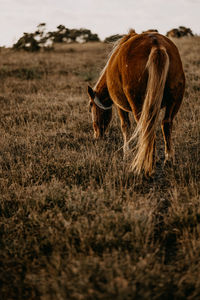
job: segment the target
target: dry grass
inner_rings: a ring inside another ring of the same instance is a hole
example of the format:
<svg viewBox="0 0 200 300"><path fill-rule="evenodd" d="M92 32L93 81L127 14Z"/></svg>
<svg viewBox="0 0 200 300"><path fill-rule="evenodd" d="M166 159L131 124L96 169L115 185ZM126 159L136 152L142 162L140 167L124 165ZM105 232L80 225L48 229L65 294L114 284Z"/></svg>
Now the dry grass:
<svg viewBox="0 0 200 300"><path fill-rule="evenodd" d="M100 71L105 63L110 45L96 44L57 46L54 52L32 54L2 49L0 53L0 101L1 105L0 132L1 136L0 145L0 277L1 299L54 299L198 299L200 292L200 199L199 195L200 159L199 155L200 137L200 37L175 40L180 50L187 79L187 86L183 104L174 124L173 140L176 152L175 166L166 170L162 170L163 144L160 129L158 133L158 170L152 180L138 179L128 172L126 164L122 160L122 153L117 151L123 144L118 119L114 118L105 141L94 142L86 92L87 83L94 84Z"/></svg>

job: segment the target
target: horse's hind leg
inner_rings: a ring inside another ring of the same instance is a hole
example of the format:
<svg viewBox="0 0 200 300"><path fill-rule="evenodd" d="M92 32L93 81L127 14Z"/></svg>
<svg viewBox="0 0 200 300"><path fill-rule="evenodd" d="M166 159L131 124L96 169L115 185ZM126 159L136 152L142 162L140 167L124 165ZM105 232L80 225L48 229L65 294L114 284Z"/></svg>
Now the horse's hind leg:
<svg viewBox="0 0 200 300"><path fill-rule="evenodd" d="M173 162L174 156L174 152L172 148L171 138L172 130L173 120L179 109L181 102L182 101L178 101L180 102L174 103L171 105L167 105L165 115L161 125L165 144L165 163L169 162L167 161Z"/></svg>
<svg viewBox="0 0 200 300"><path fill-rule="evenodd" d="M124 144L123 148L124 156L124 158L129 149L128 144L129 143L127 143L130 137L130 130L131 126L129 118L128 112L123 110L118 107L117 110L118 108L118 113L120 118L121 126L122 131L124 140Z"/></svg>
<svg viewBox="0 0 200 300"><path fill-rule="evenodd" d="M169 119L164 119L162 123L162 128L163 134L165 145L165 164L168 161L173 161L174 154L172 149L171 142L171 137L172 125L172 121L168 120Z"/></svg>

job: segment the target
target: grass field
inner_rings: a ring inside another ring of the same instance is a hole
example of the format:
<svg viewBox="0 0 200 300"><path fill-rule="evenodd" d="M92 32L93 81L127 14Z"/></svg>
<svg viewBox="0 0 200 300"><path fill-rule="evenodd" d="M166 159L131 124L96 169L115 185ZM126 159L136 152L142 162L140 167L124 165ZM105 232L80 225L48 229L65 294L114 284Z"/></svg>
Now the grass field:
<svg viewBox="0 0 200 300"><path fill-rule="evenodd" d="M186 74L187 85L183 103L174 123L173 140L175 151L175 164L172 168L162 169L164 147L160 128L157 132L158 159L157 171L152 179L136 178L129 172L127 163L123 162L121 151L117 151L123 144L118 118L116 114L104 141L94 142L91 118L88 109L87 85L95 83L101 70L105 64L111 46L102 43L65 45L56 45L54 51L35 53L15 52L10 49L0 49L0 242L0 300L21 299L61 300L104 299L199 299L200 291L200 154L200 37L176 39Z"/></svg>

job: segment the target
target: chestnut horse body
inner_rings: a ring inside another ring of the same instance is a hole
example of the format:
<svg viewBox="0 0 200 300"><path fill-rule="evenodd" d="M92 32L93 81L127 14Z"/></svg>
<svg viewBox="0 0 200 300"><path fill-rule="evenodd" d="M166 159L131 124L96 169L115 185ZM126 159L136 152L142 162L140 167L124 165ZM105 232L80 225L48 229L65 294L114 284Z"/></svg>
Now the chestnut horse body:
<svg viewBox="0 0 200 300"><path fill-rule="evenodd" d="M185 77L179 53L173 42L166 37L155 32L147 32L140 34L130 31L130 33L122 38L117 44L113 50L107 63L94 89L88 87L92 112L94 132L96 138L103 136L106 129L112 118L112 104L116 105L120 119L122 131L124 138L124 153L128 150L130 141L136 138L137 142L135 156L132 165L132 169L139 174L143 169L146 175L151 175L154 167L156 125L157 127L159 113L161 108L165 108L165 114L161 125L165 144L165 161L171 160L173 156L171 141L172 122L181 105L185 87ZM136 129L131 136L128 112L132 112L137 123Z"/></svg>

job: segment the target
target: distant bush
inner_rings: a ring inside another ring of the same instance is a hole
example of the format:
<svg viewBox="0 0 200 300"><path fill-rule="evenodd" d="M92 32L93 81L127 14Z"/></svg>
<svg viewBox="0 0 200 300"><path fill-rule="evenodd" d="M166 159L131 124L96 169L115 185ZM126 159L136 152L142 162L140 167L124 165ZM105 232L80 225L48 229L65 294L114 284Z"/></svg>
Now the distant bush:
<svg viewBox="0 0 200 300"><path fill-rule="evenodd" d="M194 36L194 35L191 29L189 28L187 28L183 26L179 26L179 28L176 28L172 29L166 33L166 36L170 37L174 37L179 38L185 36Z"/></svg>
<svg viewBox="0 0 200 300"><path fill-rule="evenodd" d="M38 51L42 49L48 50L53 48L53 44L56 43L70 43L74 42L83 43L91 41L100 41L100 40L97 34L93 34L89 29L80 28L82 29L69 29L64 26L65 25L60 25L58 26L56 31L48 32L46 30L46 23L42 23L37 26L37 30L33 33L24 33L23 35L13 46L14 49L21 49L32 52Z"/></svg>
<svg viewBox="0 0 200 300"><path fill-rule="evenodd" d="M34 34L23 33L25 34L18 40L16 44L13 45L13 48L16 49L21 49L33 52L34 51L38 51L40 48L39 44L36 39L35 40Z"/></svg>
<svg viewBox="0 0 200 300"><path fill-rule="evenodd" d="M13 45L13 48L16 49L20 50L21 49L32 52L38 51L42 48L47 49L51 49L53 45L52 41L48 34L46 34L46 24L44 23L42 23L37 26L37 30L33 33L24 33L22 37Z"/></svg>

